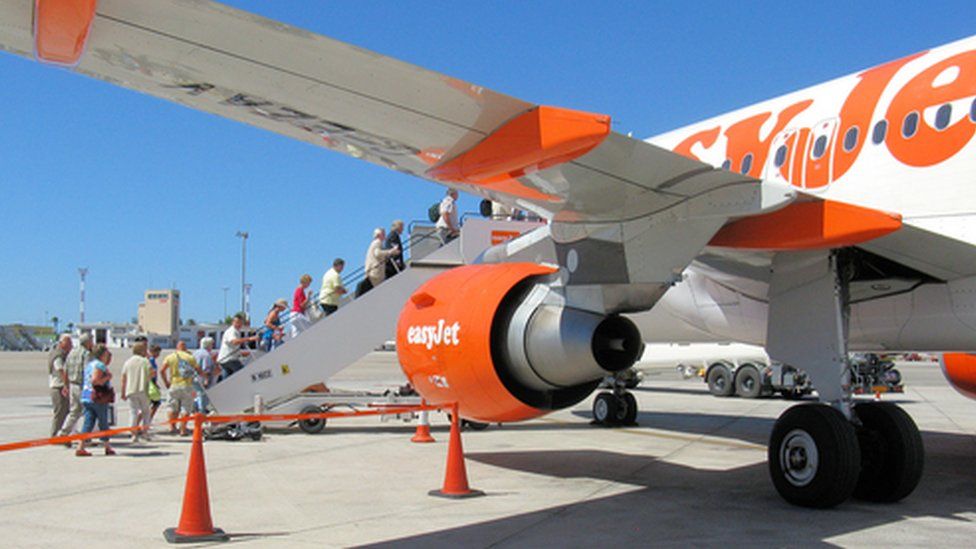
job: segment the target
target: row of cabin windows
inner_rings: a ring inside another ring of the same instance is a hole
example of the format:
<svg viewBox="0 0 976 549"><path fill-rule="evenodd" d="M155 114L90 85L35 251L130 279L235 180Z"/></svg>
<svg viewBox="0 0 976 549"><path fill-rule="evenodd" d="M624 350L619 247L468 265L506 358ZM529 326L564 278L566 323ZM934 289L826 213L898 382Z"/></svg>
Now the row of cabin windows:
<svg viewBox="0 0 976 549"><path fill-rule="evenodd" d="M907 139L912 138L917 132L920 115L916 110L906 115L902 122L901 135ZM941 131L948 127L952 116L952 105L947 103L939 107L935 115L934 126L936 130ZM857 126L852 126L845 133L842 144L845 152L852 152L859 142L860 130ZM882 119L875 123L871 138L873 144L877 145L883 142L887 134L888 126L887 120ZM811 158L816 161L825 154L828 143L828 135L821 135L815 140L811 153ZM774 167L779 168L785 163L788 149L784 143L776 151L774 157ZM747 153L743 158L740 172L744 174L748 173L752 167L753 157L752 153ZM976 99L974 99L970 107L969 120L976 123ZM731 160L727 159L722 163L722 168L728 170L731 165Z"/></svg>

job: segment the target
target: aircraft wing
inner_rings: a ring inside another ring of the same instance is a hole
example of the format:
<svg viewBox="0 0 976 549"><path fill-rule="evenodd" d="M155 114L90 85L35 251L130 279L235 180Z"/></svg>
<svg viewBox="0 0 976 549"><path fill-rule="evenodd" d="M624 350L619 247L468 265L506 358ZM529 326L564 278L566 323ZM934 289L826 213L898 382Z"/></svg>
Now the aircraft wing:
<svg viewBox="0 0 976 549"><path fill-rule="evenodd" d="M559 223L625 222L668 210L711 193L717 198L683 210L683 215L750 215L780 207L793 199L793 190L708 165L611 131L609 116L542 107L350 45L210 1L160 0L139 3L128 0L82 0L59 3L74 7L65 11L52 1L4 0L0 4L0 47L14 53L72 65L79 73L288 136L292 138L540 213Z"/></svg>

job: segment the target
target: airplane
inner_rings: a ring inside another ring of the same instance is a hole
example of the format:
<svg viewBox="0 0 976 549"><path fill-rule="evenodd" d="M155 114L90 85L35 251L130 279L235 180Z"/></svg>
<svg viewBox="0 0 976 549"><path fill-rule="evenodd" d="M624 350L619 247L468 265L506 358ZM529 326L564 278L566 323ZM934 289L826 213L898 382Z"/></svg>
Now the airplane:
<svg viewBox="0 0 976 549"><path fill-rule="evenodd" d="M642 141L612 130L610 116L526 102L483 87L209 1L156 0L152 2L7 0L0 2L0 46L7 51L277 133L543 216L549 223L514 240L491 247L475 263L448 270L424 284L404 303L397 329L397 350L405 375L430 404L458 404L461 416L483 422L522 421L579 403L607 376L637 362L645 341L730 340L764 345L772 359L804 369L818 389L820 402L792 406L778 418L769 440L768 463L772 482L785 501L805 507L833 507L852 497L880 503L902 500L918 486L925 452L917 425L893 403L858 402L852 398L847 359L850 348L943 352L948 381L976 398L976 393L976 266L973 192L966 183L976 169L976 37L958 41ZM622 418L637 412L633 395L616 391L597 395L598 403ZM657 328L642 336L638 324Z"/></svg>

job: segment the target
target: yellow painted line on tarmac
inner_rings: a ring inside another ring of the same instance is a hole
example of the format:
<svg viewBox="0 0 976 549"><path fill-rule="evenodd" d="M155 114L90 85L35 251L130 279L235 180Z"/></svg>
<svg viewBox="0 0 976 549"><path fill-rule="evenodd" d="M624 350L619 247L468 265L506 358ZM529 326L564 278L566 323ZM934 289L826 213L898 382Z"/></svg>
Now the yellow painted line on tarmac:
<svg viewBox="0 0 976 549"><path fill-rule="evenodd" d="M628 428L616 428L611 431L661 439L708 444L709 445L752 450L766 451L767 447L763 445L745 442L719 438L704 434L698 435L690 435L667 432ZM571 425L572 423L560 420L549 418L539 418L538 421L556 424Z"/></svg>

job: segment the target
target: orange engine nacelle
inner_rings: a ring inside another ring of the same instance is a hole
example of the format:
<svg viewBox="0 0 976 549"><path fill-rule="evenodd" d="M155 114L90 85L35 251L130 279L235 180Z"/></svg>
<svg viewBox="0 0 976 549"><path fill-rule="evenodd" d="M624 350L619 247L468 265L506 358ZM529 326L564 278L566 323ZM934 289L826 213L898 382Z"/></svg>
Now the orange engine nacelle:
<svg viewBox="0 0 976 549"><path fill-rule="evenodd" d="M945 353L941 359L942 370L946 378L955 389L964 395L972 399L976 399L976 355L960 353Z"/></svg>
<svg viewBox="0 0 976 549"><path fill-rule="evenodd" d="M402 369L416 390L431 404L458 404L461 417L486 422L501 422L525 420L578 403L591 393L605 375L632 366L644 346L638 330L629 319L615 315L603 315L561 306L558 300L547 300L549 275L557 271L553 268L530 263L468 265L447 271L424 284L410 297L400 315L397 330L397 349Z"/></svg>

